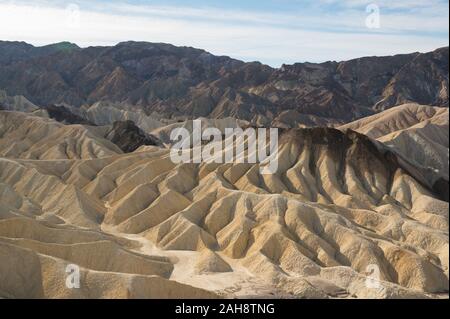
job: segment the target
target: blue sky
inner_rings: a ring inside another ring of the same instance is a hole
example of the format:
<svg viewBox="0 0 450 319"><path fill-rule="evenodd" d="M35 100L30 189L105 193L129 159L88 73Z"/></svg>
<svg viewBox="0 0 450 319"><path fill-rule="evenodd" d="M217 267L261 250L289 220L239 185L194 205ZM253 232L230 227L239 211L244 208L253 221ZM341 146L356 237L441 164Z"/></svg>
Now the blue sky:
<svg viewBox="0 0 450 319"><path fill-rule="evenodd" d="M276 67L282 64L307 61L318 62L329 60L341 60L370 55L387 55L419 51L423 53L448 44L449 1L445 0L262 0L239 1L235 0L154 1L86 0L62 1L58 0L10 1L0 0L0 39L26 41L37 46L60 41L71 41L83 47L93 45L112 45L122 41L133 40L170 43L201 48L218 55L226 55L247 61L259 61Z"/></svg>

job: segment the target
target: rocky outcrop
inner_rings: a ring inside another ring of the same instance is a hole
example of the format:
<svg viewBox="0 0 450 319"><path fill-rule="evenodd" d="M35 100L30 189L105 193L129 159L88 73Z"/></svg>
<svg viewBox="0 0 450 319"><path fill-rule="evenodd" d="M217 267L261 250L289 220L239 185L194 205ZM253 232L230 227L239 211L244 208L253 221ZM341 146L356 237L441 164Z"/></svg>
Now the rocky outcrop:
<svg viewBox="0 0 450 319"><path fill-rule="evenodd" d="M119 121L113 123L111 128L107 132L104 137L109 140L121 148L124 153L132 152L144 145L148 145L161 146L161 142L155 137L147 134L138 127L131 121Z"/></svg>
<svg viewBox="0 0 450 319"><path fill-rule="evenodd" d="M71 110L62 105L60 106L59 106L52 105L44 107L49 117L56 120L56 121L68 124L77 124L92 125L94 124L84 118L75 114L71 112Z"/></svg>

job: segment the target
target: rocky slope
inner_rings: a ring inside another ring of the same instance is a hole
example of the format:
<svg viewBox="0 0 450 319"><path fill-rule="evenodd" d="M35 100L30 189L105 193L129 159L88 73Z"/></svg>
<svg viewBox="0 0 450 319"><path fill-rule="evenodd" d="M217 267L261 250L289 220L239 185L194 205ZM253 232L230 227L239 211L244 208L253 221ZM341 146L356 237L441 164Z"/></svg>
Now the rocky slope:
<svg viewBox="0 0 450 319"><path fill-rule="evenodd" d="M345 125L339 128L342 130L352 129L376 139L388 146L397 153L404 159L421 169L432 184L442 178L448 181L449 177L448 167L449 159L449 112L448 108L433 107L415 104L405 104L391 109L387 111Z"/></svg>
<svg viewBox="0 0 450 319"><path fill-rule="evenodd" d="M1 90L0 91L0 110L6 110L26 112L33 112L40 109L39 108L39 107L35 105L25 98L26 97L20 96L8 96L5 91Z"/></svg>
<svg viewBox="0 0 450 319"><path fill-rule="evenodd" d="M278 126L297 127L304 124L309 125L347 122L402 103L411 102L448 107L448 47L424 54L417 53L385 57L369 57L340 62L312 63L299 63L275 69L257 62L246 63L226 57L218 57L201 50L164 44L137 42L124 42L112 47L92 47L81 49L68 43L39 48L22 43L0 41L0 89L5 89L10 96L21 95L38 105L44 106L63 103L74 106L89 105L102 101L113 103L127 111L131 107L162 118L182 119L202 117L217 118L233 117L263 126L274 123Z"/></svg>
<svg viewBox="0 0 450 319"><path fill-rule="evenodd" d="M162 145L161 140L144 132L131 121L116 121L112 125L98 126L82 125L78 124L66 125L49 118L50 109L42 112L29 114L18 112L0 111L0 157L6 157L34 159L38 160L55 159L88 159L132 152L142 146ZM70 118L76 123L80 123L79 118L74 118L73 114L69 117L65 117L63 122L70 123ZM64 111L61 115L68 115ZM56 115L61 116L60 111Z"/></svg>
<svg viewBox="0 0 450 319"><path fill-rule="evenodd" d="M274 175L260 175L258 164L174 164L169 158L169 150L155 146L143 147L132 153L108 152L111 147L108 140L90 141L103 127L86 128L83 134L65 134L85 127L62 124L23 113L2 112L2 130L1 149L18 142L22 152L2 151L0 162L0 261L0 291L0 297L174 297L240 297L244 296L306 298L426 298L449 294L449 266L448 203L411 167L401 162L389 147L355 131L324 128L281 130L279 150L279 170ZM51 146L57 129L60 143L71 138L76 156L60 157L61 152L38 152L27 143L36 133L38 129L40 142ZM67 289L64 283L66 264L78 264L82 270L81 290ZM379 270L380 286L372 287L366 284L373 266ZM22 129L10 125L14 116L17 123L38 122L37 128L26 124ZM400 118L395 123L407 123ZM415 118L422 118L419 111Z"/></svg>
<svg viewBox="0 0 450 319"><path fill-rule="evenodd" d="M56 159L85 159L103 157L122 153L119 147L101 136L101 132L94 132L81 125L65 125L50 119L18 112L12 112L0 111L0 156L4 157L33 159L37 160Z"/></svg>

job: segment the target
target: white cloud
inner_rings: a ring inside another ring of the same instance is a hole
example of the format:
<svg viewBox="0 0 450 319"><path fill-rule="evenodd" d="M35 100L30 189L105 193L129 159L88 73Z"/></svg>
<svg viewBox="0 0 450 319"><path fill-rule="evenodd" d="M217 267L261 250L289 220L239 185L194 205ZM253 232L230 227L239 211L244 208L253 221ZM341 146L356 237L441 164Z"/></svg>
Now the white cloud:
<svg viewBox="0 0 450 319"><path fill-rule="evenodd" d="M431 8L429 7L437 8L445 6L445 1L439 0L319 0L319 2L327 4L338 4L342 6L349 7L359 7L374 3L384 8L391 9L410 9Z"/></svg>
<svg viewBox="0 0 450 319"><path fill-rule="evenodd" d="M226 55L245 60L258 60L276 66L285 63L308 61L342 60L367 55L382 55L420 51L428 51L448 44L448 38L413 34L404 34L406 30L432 32L448 30L448 19L424 19L420 17L397 13L393 15L382 16L382 28L375 32L364 28L365 12L352 9L331 15L323 13L316 16L307 13L287 14L225 10L214 8L185 8L121 5L108 5L97 8L80 4L81 10L79 28L67 23L67 12L64 8L45 4L33 5L11 3L0 3L0 39L9 40L22 40L38 45L61 41L72 41L82 46L97 45L111 45L121 41L134 40L161 42L198 47L219 55Z"/></svg>

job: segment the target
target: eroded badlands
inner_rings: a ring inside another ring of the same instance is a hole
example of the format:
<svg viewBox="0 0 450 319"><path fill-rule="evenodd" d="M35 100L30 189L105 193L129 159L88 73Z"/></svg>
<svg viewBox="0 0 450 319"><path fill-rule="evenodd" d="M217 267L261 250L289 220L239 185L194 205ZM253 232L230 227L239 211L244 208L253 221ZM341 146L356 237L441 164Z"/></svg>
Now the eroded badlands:
<svg viewBox="0 0 450 319"><path fill-rule="evenodd" d="M353 123L341 128L285 129L280 133L279 170L275 175L260 175L258 164L174 164L169 157L169 149L158 146L143 146L131 153L126 153L104 137L106 128L81 125L66 125L35 114L0 111L0 297L13 298L207 298L230 297L329 298L433 298L448 296L449 282L449 259L448 204L438 184L439 179L448 181L448 110L422 106L402 106L382 113L384 120ZM81 269L81 289L68 289L65 284L67 264L78 264ZM368 270L375 265L379 271L381 281L378 288L367 286ZM434 178L423 175L423 167L433 167ZM423 152L410 152L412 139ZM427 142L431 133L442 138Z"/></svg>

